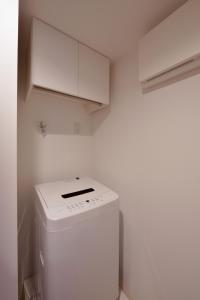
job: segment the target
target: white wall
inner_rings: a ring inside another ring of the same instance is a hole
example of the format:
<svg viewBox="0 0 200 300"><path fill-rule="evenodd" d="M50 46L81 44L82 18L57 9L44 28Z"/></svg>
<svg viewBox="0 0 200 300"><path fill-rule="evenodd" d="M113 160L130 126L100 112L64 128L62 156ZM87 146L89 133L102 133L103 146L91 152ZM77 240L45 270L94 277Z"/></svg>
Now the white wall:
<svg viewBox="0 0 200 300"><path fill-rule="evenodd" d="M0 6L1 10L0 27L1 46L0 51L0 125L0 135L1 139L0 148L0 168L1 172L0 179L0 298L6 300L13 300L17 299L17 156L17 143L16 139L17 123L17 51L18 29L18 1L14 0L9 1L3 1Z"/></svg>
<svg viewBox="0 0 200 300"><path fill-rule="evenodd" d="M112 107L111 112L105 110L94 115L94 142L95 174L96 178L110 186L119 193L120 197L123 222L123 230L122 283L124 291L131 300L181 300L199 300L200 292L199 278L200 274L200 241L199 237L200 231L200 134L200 74L180 82L145 95L142 94L138 80L138 67L137 54L132 54L123 58L115 64L112 74Z"/></svg>
<svg viewBox="0 0 200 300"><path fill-rule="evenodd" d="M34 273L33 259L33 237L32 233L33 217L33 188L35 184L44 182L71 178L71 177L91 175L92 171L92 139L90 129L90 118L84 107L77 103L66 100L62 98L43 94L34 93L29 101L25 102L21 95L19 99L18 118L18 191L19 235L19 249L20 273L19 283L21 288L24 278ZM42 136L39 130L39 124L42 119L47 125L47 133L46 138Z"/></svg>

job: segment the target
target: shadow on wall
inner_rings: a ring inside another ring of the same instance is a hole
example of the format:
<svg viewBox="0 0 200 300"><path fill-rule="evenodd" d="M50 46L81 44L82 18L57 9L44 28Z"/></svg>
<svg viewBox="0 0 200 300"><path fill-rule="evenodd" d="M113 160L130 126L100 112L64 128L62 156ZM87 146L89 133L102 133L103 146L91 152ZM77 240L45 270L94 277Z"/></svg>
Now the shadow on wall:
<svg viewBox="0 0 200 300"><path fill-rule="evenodd" d="M104 108L103 108L96 113L94 112L92 116L92 120L91 131L92 135L95 134L95 133L99 128L104 121L105 120L106 120L111 111L111 107L109 106Z"/></svg>
<svg viewBox="0 0 200 300"><path fill-rule="evenodd" d="M91 132L93 136L97 132L99 128L100 130L101 125L103 125L105 120L108 119L108 118L111 113L114 96L113 93L113 79L115 74L114 73L114 65L115 64L111 63L110 76L110 105L106 106L103 108L91 114Z"/></svg>
<svg viewBox="0 0 200 300"><path fill-rule="evenodd" d="M35 91L33 92L29 101L24 103L24 108L29 116L32 120L32 127L33 125L38 132L39 128L39 123L42 121L46 123L47 129L47 134L57 134L72 135L91 136L91 131L90 116L83 105L74 101L63 98L52 94L46 94Z"/></svg>

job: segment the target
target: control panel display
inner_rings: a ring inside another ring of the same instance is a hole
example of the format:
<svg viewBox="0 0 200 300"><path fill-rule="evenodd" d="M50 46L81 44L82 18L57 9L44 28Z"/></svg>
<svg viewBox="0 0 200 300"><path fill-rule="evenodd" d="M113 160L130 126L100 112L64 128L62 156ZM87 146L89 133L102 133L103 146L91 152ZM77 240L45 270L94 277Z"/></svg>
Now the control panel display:
<svg viewBox="0 0 200 300"><path fill-rule="evenodd" d="M69 193L61 195L62 199L63 197L64 199L73 197L85 194L90 193L96 190L92 189L94 188L90 188L82 190L81 190L74 192Z"/></svg>

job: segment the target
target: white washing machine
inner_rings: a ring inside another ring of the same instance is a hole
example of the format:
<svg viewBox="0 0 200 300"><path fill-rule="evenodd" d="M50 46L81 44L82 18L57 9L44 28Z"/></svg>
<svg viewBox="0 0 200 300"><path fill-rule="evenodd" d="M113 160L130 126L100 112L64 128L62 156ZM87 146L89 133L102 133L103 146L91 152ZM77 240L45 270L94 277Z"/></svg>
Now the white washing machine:
<svg viewBox="0 0 200 300"><path fill-rule="evenodd" d="M36 186L36 207L37 225L38 256L37 263L39 283L39 292L42 300L116 300L118 296L119 240L119 214L118 195L105 186L89 178L82 178L69 181L61 181L50 183L41 184Z"/></svg>

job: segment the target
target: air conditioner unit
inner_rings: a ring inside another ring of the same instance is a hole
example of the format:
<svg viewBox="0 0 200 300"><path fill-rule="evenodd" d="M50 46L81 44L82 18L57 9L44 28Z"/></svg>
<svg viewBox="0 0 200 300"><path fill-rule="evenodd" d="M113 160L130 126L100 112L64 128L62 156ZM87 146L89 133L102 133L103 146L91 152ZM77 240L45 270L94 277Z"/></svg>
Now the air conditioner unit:
<svg viewBox="0 0 200 300"><path fill-rule="evenodd" d="M200 71L200 0L189 0L181 7L140 40L139 45L139 79L142 85L143 91L145 92L177 80L178 79L182 79Z"/></svg>

